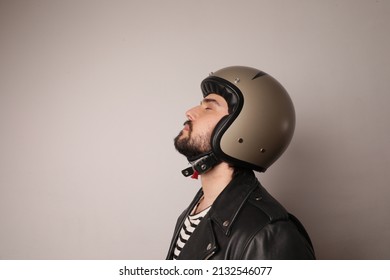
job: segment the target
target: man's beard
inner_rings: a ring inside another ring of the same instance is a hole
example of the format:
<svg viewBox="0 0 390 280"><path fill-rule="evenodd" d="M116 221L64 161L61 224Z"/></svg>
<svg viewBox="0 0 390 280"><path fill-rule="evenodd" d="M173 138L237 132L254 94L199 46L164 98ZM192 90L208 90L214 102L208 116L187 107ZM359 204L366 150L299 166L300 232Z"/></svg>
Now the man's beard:
<svg viewBox="0 0 390 280"><path fill-rule="evenodd" d="M183 131L180 132L178 136L175 137L174 142L175 147L177 151L187 157L187 159L194 159L210 151L211 151L211 146L210 142L211 136L211 131L200 135L194 136L192 134L192 124L189 120L184 124L188 124L189 126L188 136L183 138L182 139Z"/></svg>

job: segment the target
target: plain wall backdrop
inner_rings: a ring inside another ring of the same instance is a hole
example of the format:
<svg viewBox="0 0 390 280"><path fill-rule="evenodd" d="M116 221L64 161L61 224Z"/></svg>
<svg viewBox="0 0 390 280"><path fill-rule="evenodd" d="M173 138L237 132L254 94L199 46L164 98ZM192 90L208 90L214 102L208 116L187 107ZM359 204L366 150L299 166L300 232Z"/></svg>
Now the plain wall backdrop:
<svg viewBox="0 0 390 280"><path fill-rule="evenodd" d="M186 110L201 101L200 82L211 72L230 65L244 65L258 68L272 75L286 87L295 105L297 122L294 138L284 155L264 174L257 174L263 185L291 212L298 216L311 236L319 259L390 259L390 148L390 54L390 1L359 0L321 1L304 0L290 1L273 0L125 1L0 0L0 259L164 259L177 217L193 198L201 182L182 177L180 171L188 166L186 160L174 150L173 139L182 128Z"/></svg>

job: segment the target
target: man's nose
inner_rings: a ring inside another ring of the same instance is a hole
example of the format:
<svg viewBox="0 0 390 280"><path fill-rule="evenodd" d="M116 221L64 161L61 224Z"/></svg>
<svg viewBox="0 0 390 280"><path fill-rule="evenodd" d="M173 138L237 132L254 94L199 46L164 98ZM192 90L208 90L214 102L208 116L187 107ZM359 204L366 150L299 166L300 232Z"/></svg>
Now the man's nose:
<svg viewBox="0 0 390 280"><path fill-rule="evenodd" d="M192 108L188 110L187 109L186 115L187 119L191 121L195 120L198 115L198 107L200 106L197 106Z"/></svg>

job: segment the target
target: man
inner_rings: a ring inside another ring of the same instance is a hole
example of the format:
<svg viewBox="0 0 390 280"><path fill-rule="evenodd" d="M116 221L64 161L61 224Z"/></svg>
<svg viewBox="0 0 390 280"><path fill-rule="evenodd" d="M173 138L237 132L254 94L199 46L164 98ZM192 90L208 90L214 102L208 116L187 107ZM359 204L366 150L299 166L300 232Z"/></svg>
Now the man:
<svg viewBox="0 0 390 280"><path fill-rule="evenodd" d="M192 202L179 218L174 233L167 259L314 259L315 257L309 236L299 221L282 207L260 184L252 170L263 172L284 152L291 140L295 126L295 112L291 99L283 87L271 76L254 68L234 66L219 70L203 80L201 86L204 98L199 105L185 112L187 119L183 129L175 139L175 148L187 158L192 166L182 171L184 175L195 178L200 175L202 187Z"/></svg>

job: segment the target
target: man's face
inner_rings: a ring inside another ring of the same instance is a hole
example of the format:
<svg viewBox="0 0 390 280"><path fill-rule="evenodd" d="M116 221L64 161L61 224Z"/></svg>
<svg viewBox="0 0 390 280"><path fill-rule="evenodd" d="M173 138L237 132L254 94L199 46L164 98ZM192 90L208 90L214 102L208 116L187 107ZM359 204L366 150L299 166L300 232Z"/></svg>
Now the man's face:
<svg viewBox="0 0 390 280"><path fill-rule="evenodd" d="M211 93L207 97L203 99L199 105L190 109L185 113L188 120L184 123L184 127L174 141L175 147L179 152L188 158L194 158L204 153L211 151L211 135L216 125L221 119L223 116L228 115L228 105L225 99L219 95Z"/></svg>

